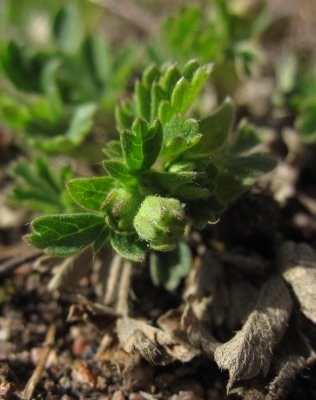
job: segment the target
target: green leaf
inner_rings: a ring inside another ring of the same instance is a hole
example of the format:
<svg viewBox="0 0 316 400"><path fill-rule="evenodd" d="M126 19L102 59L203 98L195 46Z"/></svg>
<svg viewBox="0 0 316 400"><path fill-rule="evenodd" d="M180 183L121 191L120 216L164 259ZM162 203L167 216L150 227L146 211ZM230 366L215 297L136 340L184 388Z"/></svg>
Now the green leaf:
<svg viewBox="0 0 316 400"><path fill-rule="evenodd" d="M82 178L71 179L68 183L68 189L72 197L79 205L88 210L95 211L100 211L103 203L105 199L116 184L113 178L106 176L104 177Z"/></svg>
<svg viewBox="0 0 316 400"><path fill-rule="evenodd" d="M69 122L69 126L65 133L59 132L52 137L47 138L42 136L38 137L33 137L29 141L42 150L48 152L53 152L63 153L68 152L82 143L85 138L90 132L93 125L93 117L96 111L96 105L91 103L83 104L76 108Z"/></svg>
<svg viewBox="0 0 316 400"><path fill-rule="evenodd" d="M233 103L230 99L226 99L220 107L210 116L200 121L199 126L199 132L203 135L201 139L198 144L188 151L188 155L197 156L208 156L208 155L218 151L223 147L228 139L229 134L234 120L235 110Z"/></svg>
<svg viewBox="0 0 316 400"><path fill-rule="evenodd" d="M138 117L132 127L132 131L123 131L121 134L121 142L124 158L130 170L135 172L150 168L157 158L161 149L162 139L162 129L159 120L155 120L152 126L150 128L145 120Z"/></svg>
<svg viewBox="0 0 316 400"><path fill-rule="evenodd" d="M141 117L147 121L150 121L151 104L151 100L150 89L146 87L145 86L141 81L138 81L135 86L135 99L137 115L141 116Z"/></svg>
<svg viewBox="0 0 316 400"><path fill-rule="evenodd" d="M104 226L104 218L93 214L70 214L66 215L52 215L40 217L33 221L32 226L34 233L28 234L25 238L27 242L34 246L44 250L48 253L57 256L67 256L75 254L82 250L98 238Z"/></svg>
<svg viewBox="0 0 316 400"><path fill-rule="evenodd" d="M120 129L130 129L133 123L134 119L134 112L131 101L124 101L124 102L115 108L115 117L117 124Z"/></svg>
<svg viewBox="0 0 316 400"><path fill-rule="evenodd" d="M250 155L237 157L233 156L229 156L225 159L220 160L217 165L220 171L217 180L217 185L214 194L218 199L219 201L224 203L231 201L237 197L246 189L253 184L264 174L271 171L276 165L276 160L269 153L255 153Z"/></svg>
<svg viewBox="0 0 316 400"><path fill-rule="evenodd" d="M212 70L212 65L206 64L196 69L190 81L183 77L178 81L172 93L171 100L171 104L178 112L185 113L192 104L200 92L202 88L207 80ZM191 78L191 72L195 69L196 65L192 63L186 65L187 70L186 75Z"/></svg>
<svg viewBox="0 0 316 400"><path fill-rule="evenodd" d="M69 211L73 206L67 194L65 180L71 177L72 174L68 167L63 167L56 173L53 172L45 158L37 157L32 164L25 160L20 160L13 165L10 172L15 180L15 185L9 197L12 202L30 209L41 211L47 214L52 213Z"/></svg>
<svg viewBox="0 0 316 400"><path fill-rule="evenodd" d="M185 171L177 173L159 172L153 171L150 176L151 180L159 187L160 187L164 194L171 196L178 197L184 200L190 200L201 199L206 198L210 196L210 189L201 185L203 181L205 182L207 177L205 173L201 172L189 171Z"/></svg>
<svg viewBox="0 0 316 400"><path fill-rule="evenodd" d="M104 226L99 235L93 243L92 248L94 256L95 255L97 255L107 242L109 240L110 232L109 227L105 225Z"/></svg>
<svg viewBox="0 0 316 400"><path fill-rule="evenodd" d="M307 143L314 143L316 140L316 99L313 99L306 104L304 104L303 109L301 113L298 117L296 121L296 126L302 138L303 142Z"/></svg>
<svg viewBox="0 0 316 400"><path fill-rule="evenodd" d="M122 257L131 261L136 262L142 262L145 258L147 248L146 244L138 239L136 235L123 235L112 233L111 238L111 244L114 250Z"/></svg>
<svg viewBox="0 0 316 400"><path fill-rule="evenodd" d="M103 166L106 172L115 179L124 184L128 186L137 184L137 180L135 177L128 168L123 161L114 159L112 160L107 160L103 162Z"/></svg>
<svg viewBox="0 0 316 400"><path fill-rule="evenodd" d="M252 149L256 146L261 143L261 138L252 125L250 125L246 120L242 120L239 125L235 134L235 138L229 148L230 153L235 154L239 154L244 153Z"/></svg>
<svg viewBox="0 0 316 400"><path fill-rule="evenodd" d="M162 75L159 81L159 84L162 89L166 92L168 99L170 99L172 94L172 92L176 84L181 78L182 76L177 66L173 65L173 66L169 67L167 71L164 75Z"/></svg>
<svg viewBox="0 0 316 400"><path fill-rule="evenodd" d="M82 28L83 26L83 22L79 7L75 3L71 3L63 7L58 13L55 18L53 25L53 32L55 39L58 43L61 48L66 52L71 53L76 51L82 38L84 32Z"/></svg>
<svg viewBox="0 0 316 400"><path fill-rule="evenodd" d="M150 256L150 272L153 283L157 286L161 286L170 291L175 290L179 285L182 279L187 276L192 266L192 255L189 247L185 243L181 242L175 250L167 253L153 252Z"/></svg>

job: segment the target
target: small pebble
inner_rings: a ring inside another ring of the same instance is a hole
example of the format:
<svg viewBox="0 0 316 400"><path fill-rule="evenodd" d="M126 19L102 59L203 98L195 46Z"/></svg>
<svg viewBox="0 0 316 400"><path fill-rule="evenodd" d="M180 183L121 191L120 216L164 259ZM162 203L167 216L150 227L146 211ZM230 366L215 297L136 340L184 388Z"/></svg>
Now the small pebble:
<svg viewBox="0 0 316 400"><path fill-rule="evenodd" d="M111 400L124 400L126 399L124 393L122 391L118 390L119 391L116 391L113 395Z"/></svg>

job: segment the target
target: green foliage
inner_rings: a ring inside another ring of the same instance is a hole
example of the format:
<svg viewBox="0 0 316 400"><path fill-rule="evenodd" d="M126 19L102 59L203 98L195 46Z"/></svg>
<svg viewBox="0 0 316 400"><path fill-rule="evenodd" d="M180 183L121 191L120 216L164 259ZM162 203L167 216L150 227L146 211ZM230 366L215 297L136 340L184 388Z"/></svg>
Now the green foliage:
<svg viewBox="0 0 316 400"><path fill-rule="evenodd" d="M101 34L95 32L96 23L92 30L87 23L92 14L96 14L95 6L88 7L81 2L66 2L66 5L56 5L49 11L45 8L40 11L35 8L31 17L43 25L47 31L43 43L37 43L21 34L11 35L7 32L0 42L0 81L3 89L0 95L0 124L12 131L20 134L19 139L22 147L38 148L44 152L55 153L69 153L82 144L98 122L105 119L111 120L114 104L122 92L137 62L137 51L133 44L123 44L118 51L114 50ZM10 12L14 12L13 4L7 3ZM32 26L27 25L30 31ZM92 15L92 20L97 19Z"/></svg>
<svg viewBox="0 0 316 400"><path fill-rule="evenodd" d="M34 233L27 235L26 239L28 243L41 249L45 249L50 254L58 256L67 256L75 254L82 250L90 244L97 240L101 233L103 236L104 222L103 217L93 214L78 214L50 215L37 218L32 224L32 226Z"/></svg>
<svg viewBox="0 0 316 400"><path fill-rule="evenodd" d="M31 243L52 253L60 254L80 250L91 243L98 251L107 240L122 257L138 262L143 260L148 249L156 251L151 262L155 282L163 284L170 289L174 288L188 268L189 250L184 244L177 245L184 241L191 227L201 228L216 217L230 202L264 173L274 167L274 160L267 154L255 154L255 146L260 142L260 138L249 125L243 122L232 136L232 128L234 124L234 104L228 99L208 117L200 119L186 118L211 72L210 65L201 65L196 61L190 61L181 69L175 66L147 69L135 86L134 99L117 107L117 122L120 132L120 140L109 142L105 150L106 159L103 164L107 177L72 179L68 185L69 193L77 204L93 213L54 216L35 220L33 227L36 232L27 237ZM51 223L53 234L48 233ZM69 231L70 220L74 228ZM165 267L164 272L160 271L160 265Z"/></svg>
<svg viewBox="0 0 316 400"><path fill-rule="evenodd" d="M234 87L238 79L253 72L261 56L261 52L257 42L258 37L266 27L268 23L267 14L265 10L265 1L260 1L255 8L240 2L223 0L211 0L204 8L194 5L181 6L173 15L166 18L161 25L160 38L149 45L149 54L155 62L162 63L167 59L183 64L187 59L198 58L203 62L215 61L215 77L218 90L222 91L221 95L225 94Z"/></svg>
<svg viewBox="0 0 316 400"><path fill-rule="evenodd" d="M21 205L26 208L42 212L46 214L69 212L73 210L73 202L69 194L66 189L66 181L73 176L69 167L62 167L56 174L50 167L45 159L39 157L31 164L25 160L21 160L15 163L11 169L11 173L15 181L15 186L11 192L9 198L11 202L17 205Z"/></svg>
<svg viewBox="0 0 316 400"><path fill-rule="evenodd" d="M299 55L289 51L281 54L276 70L276 90L274 94L274 105L279 109L296 116L295 125L303 142L307 144L316 142L316 76L314 64Z"/></svg>
<svg viewBox="0 0 316 400"><path fill-rule="evenodd" d="M192 264L192 257L190 249L184 242L180 242L174 250L167 253L158 254L157 252L153 252L150 256L150 273L153 283L157 286L163 286L170 291L175 290L179 285L182 279L187 275L191 268Z"/></svg>

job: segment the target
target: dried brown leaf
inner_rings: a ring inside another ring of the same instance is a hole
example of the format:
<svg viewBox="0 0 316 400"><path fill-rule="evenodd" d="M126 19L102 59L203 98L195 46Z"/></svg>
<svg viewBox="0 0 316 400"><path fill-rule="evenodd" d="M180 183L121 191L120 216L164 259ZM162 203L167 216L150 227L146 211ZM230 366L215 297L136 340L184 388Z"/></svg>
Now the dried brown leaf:
<svg viewBox="0 0 316 400"><path fill-rule="evenodd" d="M206 324L207 326L220 325L224 322L229 305L229 295L224 276L223 266L219 261L216 255L213 251L208 251L203 256L200 262L190 275L186 283L186 288L184 296L184 299L190 303L194 313L198 320Z"/></svg>
<svg viewBox="0 0 316 400"><path fill-rule="evenodd" d="M292 318L291 324L284 337L276 350L275 359L273 367L276 372L274 379L270 382L267 400L278 400L284 398L290 391L294 380L297 375L316 361L316 355L309 342L299 327L297 322Z"/></svg>
<svg viewBox="0 0 316 400"><path fill-rule="evenodd" d="M190 344L194 347L201 350L204 353L210 358L213 359L215 350L219 345L219 342L215 339L211 333L207 328L195 315L190 304L187 304L182 315L181 322L181 326Z"/></svg>
<svg viewBox="0 0 316 400"><path fill-rule="evenodd" d="M134 354L133 353L137 352L148 361L154 364L159 364L164 365L177 360L184 362L188 362L198 354L191 346L179 340L169 333L148 324L147 322L126 317L118 320L117 323L117 332L120 343L126 352Z"/></svg>
<svg viewBox="0 0 316 400"><path fill-rule="evenodd" d="M219 367L228 370L230 376L228 388L231 388L235 381L250 379L262 373L266 375L269 369L271 359L273 350L279 342L285 332L292 308L292 301L288 290L282 278L278 277L272 277L263 286L253 311L251 312L241 330L229 341L218 347L215 351L215 360Z"/></svg>
<svg viewBox="0 0 316 400"><path fill-rule="evenodd" d="M120 316L117 312L113 310L113 309L101 304L91 302L82 296L79 296L79 304L73 305L70 308L67 320L71 322L80 321L87 321L92 323L100 329L106 329L117 320Z"/></svg>
<svg viewBox="0 0 316 400"><path fill-rule="evenodd" d="M281 270L284 278L291 286L295 295L299 302L303 314L314 323L316 323L316 255L313 249L307 244L301 243L287 242L282 245L279 254L279 267Z"/></svg>

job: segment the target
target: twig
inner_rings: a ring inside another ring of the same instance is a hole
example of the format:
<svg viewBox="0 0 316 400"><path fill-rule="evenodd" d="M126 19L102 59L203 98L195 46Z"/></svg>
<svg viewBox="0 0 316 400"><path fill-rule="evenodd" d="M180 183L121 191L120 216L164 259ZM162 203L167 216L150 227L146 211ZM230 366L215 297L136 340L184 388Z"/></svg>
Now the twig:
<svg viewBox="0 0 316 400"><path fill-rule="evenodd" d="M131 23L139 29L151 35L156 31L158 25L156 19L150 14L140 7L136 5L131 3L131 1L123 0L120 1L116 0L88 0L91 2L97 4L101 6L120 18L125 20Z"/></svg>
<svg viewBox="0 0 316 400"><path fill-rule="evenodd" d="M119 279L120 274L122 265L122 260L120 256L116 254L113 258L112 263L111 261L110 269L106 286L104 302L107 306L115 302L116 295L117 283Z"/></svg>
<svg viewBox="0 0 316 400"><path fill-rule="evenodd" d="M118 298L116 310L119 313L123 316L127 316L128 314L128 299L130 288L131 279L132 273L132 263L129 261L124 261L122 271L121 278L119 286L118 294Z"/></svg>
<svg viewBox="0 0 316 400"><path fill-rule="evenodd" d="M41 353L39 361L32 375L28 381L23 392L22 396L23 400L31 400L34 390L40 379L42 374L45 367L46 362L51 351L52 345L54 344L56 332L56 324L51 324L47 332L42 352Z"/></svg>
<svg viewBox="0 0 316 400"><path fill-rule="evenodd" d="M36 251L31 254L27 256L20 256L12 258L1 264L0 265L0 279L4 277L23 264L29 262L33 261L37 258L43 254L43 252L41 251Z"/></svg>
<svg viewBox="0 0 316 400"><path fill-rule="evenodd" d="M97 351L95 356L95 360L99 360L102 359L102 356L105 351L111 344L113 340L113 337L108 333L106 333L103 337Z"/></svg>

